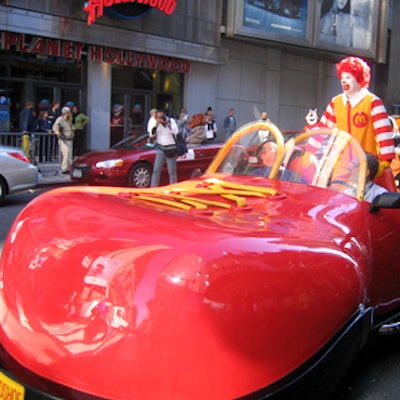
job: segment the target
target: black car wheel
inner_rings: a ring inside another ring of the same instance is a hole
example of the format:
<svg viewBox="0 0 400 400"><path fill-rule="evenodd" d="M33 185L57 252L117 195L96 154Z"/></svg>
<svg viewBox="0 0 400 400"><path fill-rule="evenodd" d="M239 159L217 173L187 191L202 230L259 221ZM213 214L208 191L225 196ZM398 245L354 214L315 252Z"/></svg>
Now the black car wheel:
<svg viewBox="0 0 400 400"><path fill-rule="evenodd" d="M1 176L0 179L0 206L3 202L6 194L6 184L2 178Z"/></svg>
<svg viewBox="0 0 400 400"><path fill-rule="evenodd" d="M151 166L143 162L139 162L133 166L129 173L128 182L130 186L141 188L145 188L150 186L151 176L152 171Z"/></svg>

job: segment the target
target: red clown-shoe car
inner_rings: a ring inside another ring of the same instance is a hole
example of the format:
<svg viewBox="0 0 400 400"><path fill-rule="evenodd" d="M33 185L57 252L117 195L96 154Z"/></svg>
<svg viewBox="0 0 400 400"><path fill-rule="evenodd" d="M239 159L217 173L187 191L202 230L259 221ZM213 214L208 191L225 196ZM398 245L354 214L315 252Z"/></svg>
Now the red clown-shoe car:
<svg viewBox="0 0 400 400"><path fill-rule="evenodd" d="M398 327L400 303L399 193L383 193L370 203L363 200L366 176L366 157L358 143L346 133L336 130L307 132L295 135L286 141L274 124L257 122L242 127L228 140L202 177L168 186L143 189L108 187L64 187L45 193L28 204L15 221L6 240L0 264L0 354L2 391L20 399L129 399L142 400L165 399L325 399L371 335L378 333L392 333Z"/></svg>
<svg viewBox="0 0 400 400"><path fill-rule="evenodd" d="M150 143L147 143L147 135L142 135L138 137L131 136L114 145L111 149L100 151L95 151L87 153L77 158L73 163L71 175L72 180L83 184L113 186L128 186L141 188L150 187L151 176L156 155L157 147ZM177 157L177 171L179 180L188 180L197 169L204 171L209 165L220 148L224 143L214 142L201 145L189 146L185 155ZM166 165L165 163L162 173L160 183L164 185L168 183L168 174Z"/></svg>

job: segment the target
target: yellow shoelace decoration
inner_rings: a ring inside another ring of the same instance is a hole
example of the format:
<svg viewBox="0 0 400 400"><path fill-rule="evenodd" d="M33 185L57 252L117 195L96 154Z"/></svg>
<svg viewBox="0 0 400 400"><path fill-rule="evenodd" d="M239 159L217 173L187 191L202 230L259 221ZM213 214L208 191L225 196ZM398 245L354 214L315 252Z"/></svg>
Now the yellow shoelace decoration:
<svg viewBox="0 0 400 400"><path fill-rule="evenodd" d="M204 196L217 195L233 203L238 208L247 206L247 197L255 197L264 198L267 196L274 196L278 194L275 189L256 186L243 185L222 181L215 179L210 179L191 187L184 186L180 188L174 188L166 190L162 187L135 191L134 193L130 192L129 194L133 199L146 201L164 205L188 211L193 208L196 210L206 210L211 206L227 209L230 209L233 205L226 202L212 200L204 198Z"/></svg>

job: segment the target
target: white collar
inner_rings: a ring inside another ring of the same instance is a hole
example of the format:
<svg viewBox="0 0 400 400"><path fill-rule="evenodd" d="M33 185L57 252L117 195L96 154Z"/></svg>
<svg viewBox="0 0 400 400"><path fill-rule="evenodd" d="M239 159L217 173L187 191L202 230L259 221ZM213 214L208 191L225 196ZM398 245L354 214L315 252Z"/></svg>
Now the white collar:
<svg viewBox="0 0 400 400"><path fill-rule="evenodd" d="M350 102L351 107L354 107L363 100L366 95L370 94L369 90L367 88L363 88L351 98L349 99L343 92L342 96L342 100L344 105L346 106L348 101L349 102Z"/></svg>

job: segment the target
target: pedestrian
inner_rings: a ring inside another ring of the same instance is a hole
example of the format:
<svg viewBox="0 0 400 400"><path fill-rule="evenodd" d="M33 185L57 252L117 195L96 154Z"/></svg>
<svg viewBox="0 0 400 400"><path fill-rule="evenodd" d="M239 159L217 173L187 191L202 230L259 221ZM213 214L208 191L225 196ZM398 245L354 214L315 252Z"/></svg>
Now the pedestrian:
<svg viewBox="0 0 400 400"><path fill-rule="evenodd" d="M48 118L54 123L57 118L61 115L60 108L60 103L58 100L54 99L55 100L52 100L50 107L48 110Z"/></svg>
<svg viewBox="0 0 400 400"><path fill-rule="evenodd" d="M199 113L194 115L193 115L191 119L188 123L188 127L191 133L189 137L186 138L186 142L188 146L198 145L202 144L206 142L206 134L205 129L206 119L204 113Z"/></svg>
<svg viewBox="0 0 400 400"><path fill-rule="evenodd" d="M28 100L27 102L26 100L25 108L21 111L19 115L20 123L20 130L25 134L32 132L36 132L37 130L37 126L36 113L34 109L34 106L32 101Z"/></svg>
<svg viewBox="0 0 400 400"><path fill-rule="evenodd" d="M29 135L31 135L37 131L37 118L33 103L31 100L27 100L24 109L20 112L19 117L20 130L22 131L22 146L23 150L27 157L32 158L29 151ZM31 160L31 162L35 162L35 160Z"/></svg>
<svg viewBox="0 0 400 400"><path fill-rule="evenodd" d="M169 183L172 184L177 182L177 169L176 154L174 148L176 149L175 136L178 135L178 128L176 124L171 123L170 119L166 117L164 112L162 110L158 110L156 114L156 124L153 128L151 135L151 137L155 137L158 145L151 181L151 187L159 186L161 174L164 165L166 162L169 176Z"/></svg>
<svg viewBox="0 0 400 400"><path fill-rule="evenodd" d="M37 108L39 113L43 110L48 110L50 107L50 103L48 99L42 99L38 104Z"/></svg>
<svg viewBox="0 0 400 400"><path fill-rule="evenodd" d="M259 139L261 143L265 142L268 138L270 134L269 130L265 129L260 129L258 132ZM261 122L266 123L270 123L267 112L262 112L261 117Z"/></svg>
<svg viewBox="0 0 400 400"><path fill-rule="evenodd" d="M182 114L187 115L187 113L185 107L182 106L179 111L178 115L176 116L176 120L179 120L180 115Z"/></svg>
<svg viewBox="0 0 400 400"><path fill-rule="evenodd" d="M51 161L51 152L50 139L48 135L52 133L52 124L48 117L48 110L43 109L39 111L38 121L37 119L38 132L44 133L44 135L41 135L41 139L39 149L39 162L47 161Z"/></svg>
<svg viewBox="0 0 400 400"><path fill-rule="evenodd" d="M156 116L157 112L157 109L153 108L152 108L149 113L150 116L147 122L147 132L150 138L151 134L152 136L152 131L155 126L156 126L157 122Z"/></svg>
<svg viewBox="0 0 400 400"><path fill-rule="evenodd" d="M59 101L54 99L51 103L50 107L48 110L48 119L50 120L53 125L55 121L60 115L60 103Z"/></svg>
<svg viewBox="0 0 400 400"><path fill-rule="evenodd" d="M72 108L75 106L75 102L70 100L66 102L64 106L65 107L71 108L70 109L72 112ZM72 116L69 117L72 118Z"/></svg>
<svg viewBox="0 0 400 400"><path fill-rule="evenodd" d="M321 118L321 122L326 126L331 127L336 127L349 133L358 140L365 152L373 154L378 157L379 163L379 168L377 176L381 176L383 169L390 166L390 162L394 157L394 147L393 130L384 105L381 99L367 89L370 82L370 68L366 62L357 57L348 57L336 64L338 78L341 82L343 93L336 96L331 100Z"/></svg>
<svg viewBox="0 0 400 400"><path fill-rule="evenodd" d="M48 117L48 111L46 110L41 110L39 113L37 124L38 128L38 131L43 132L51 133L52 131L52 124Z"/></svg>
<svg viewBox="0 0 400 400"><path fill-rule="evenodd" d="M262 122L266 122L268 123L270 122L270 118L269 120L267 112L262 112L261 116L261 120Z"/></svg>
<svg viewBox="0 0 400 400"><path fill-rule="evenodd" d="M184 140L190 136L191 135L191 131L188 125L189 120L189 116L186 112L185 108L182 107L177 121L178 127L179 132Z"/></svg>
<svg viewBox="0 0 400 400"><path fill-rule="evenodd" d="M74 133L74 127L71 122L71 111L69 107L63 107L61 111L61 116L58 117L54 123L52 129L54 133L59 139L59 146L61 155L60 164L60 170L62 174L68 174L70 168L72 164L73 145Z"/></svg>
<svg viewBox="0 0 400 400"><path fill-rule="evenodd" d="M217 126L213 116L213 112L210 110L208 110L205 116L206 118L205 131L207 140L212 140L216 138L217 130Z"/></svg>
<svg viewBox="0 0 400 400"><path fill-rule="evenodd" d="M236 129L237 125L235 116L234 115L235 110L232 108L230 108L229 113L229 115L225 118L224 122L225 136L225 140L227 140L232 134Z"/></svg>
<svg viewBox="0 0 400 400"><path fill-rule="evenodd" d="M86 151L86 136L85 127L89 121L89 117L81 112L78 105L74 105L72 109L72 123L75 129L74 134L74 143L73 147L74 151L74 156L78 156L84 154Z"/></svg>

